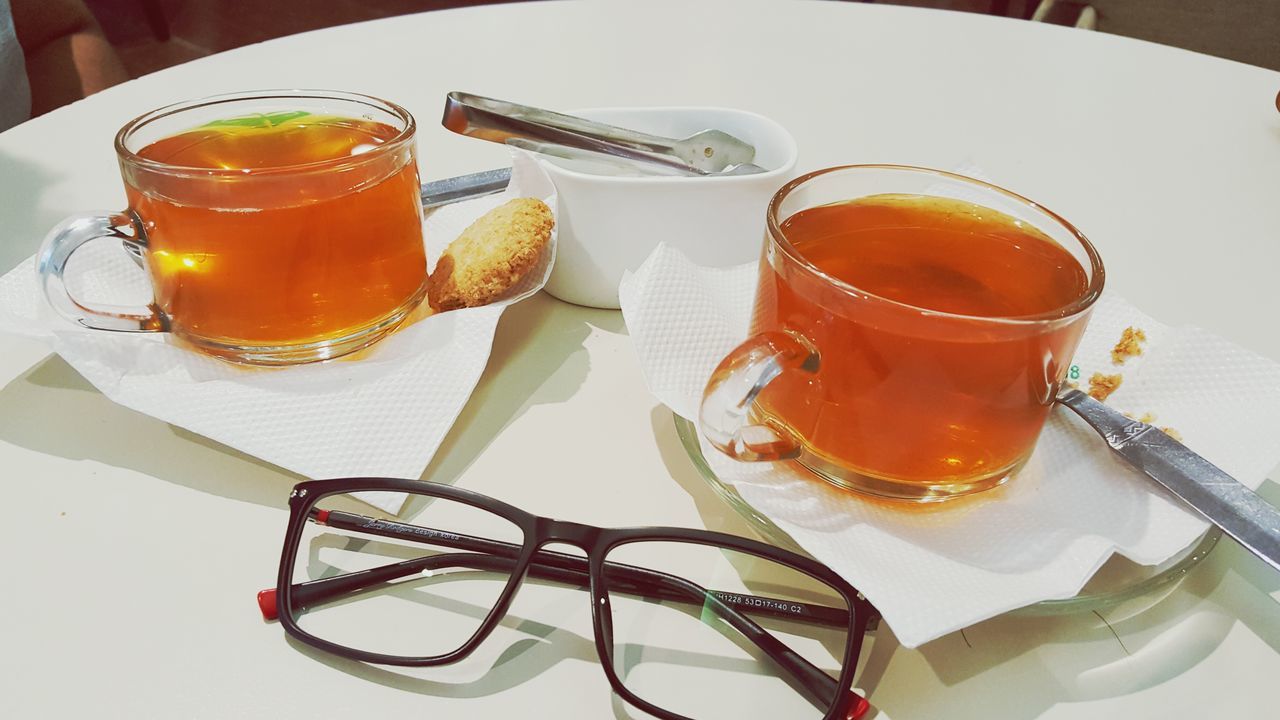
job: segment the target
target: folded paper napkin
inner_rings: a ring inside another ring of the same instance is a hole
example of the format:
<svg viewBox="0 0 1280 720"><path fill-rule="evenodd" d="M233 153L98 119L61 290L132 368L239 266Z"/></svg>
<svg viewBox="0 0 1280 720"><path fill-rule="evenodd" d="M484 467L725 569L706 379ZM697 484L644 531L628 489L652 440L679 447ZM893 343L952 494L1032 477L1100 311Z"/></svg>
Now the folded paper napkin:
<svg viewBox="0 0 1280 720"><path fill-rule="evenodd" d="M545 283L554 261L555 233L541 267L502 300L486 306L431 315L403 327L366 350L343 359L282 369L249 368L226 363L176 346L163 334L125 334L82 329L55 315L39 291L32 257L0 279L0 330L41 339L104 394L120 404L207 437L310 478L354 476L419 477L470 396L488 360L497 323L505 307L538 291ZM425 219L424 230L428 259L431 264L458 234L482 214L514 197L536 197L556 208L554 185L530 156L515 152L511 184L500 194L440 208ZM81 250L101 255L79 281L85 297L150 299L145 279L115 243L98 242ZM404 496L393 493L368 493L361 498L393 514L399 510Z"/></svg>
<svg viewBox="0 0 1280 720"><path fill-rule="evenodd" d="M876 605L903 645L913 647L981 620L1043 600L1072 597L1115 551L1142 565L1159 564L1187 546L1207 529L1207 523L1109 452L1102 440L1067 411L1054 411L1027 466L1004 487L952 503L906 510L866 501L819 480L791 463L740 463L729 459L704 442L702 449L716 475L811 554L846 578ZM1093 372L1123 373L1123 384L1106 402L1133 415L1155 414L1155 425L1176 428L1186 444L1252 488L1257 488L1280 459L1280 365L1198 329L1166 327L1111 293L1099 300L1075 360L1083 387ZM678 414L695 422L704 382L721 359L747 335L756 277L755 265L726 269L698 268L677 251L662 245L620 287L622 311L651 393ZM1116 369L1109 354L1127 326L1143 329L1148 339L1143 353Z"/></svg>

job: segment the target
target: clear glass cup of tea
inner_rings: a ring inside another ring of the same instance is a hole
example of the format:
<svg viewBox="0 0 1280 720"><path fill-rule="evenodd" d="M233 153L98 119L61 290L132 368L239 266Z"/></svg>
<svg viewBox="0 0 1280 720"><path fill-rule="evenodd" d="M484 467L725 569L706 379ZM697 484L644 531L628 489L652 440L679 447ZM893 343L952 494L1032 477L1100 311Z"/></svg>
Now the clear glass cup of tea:
<svg viewBox="0 0 1280 720"><path fill-rule="evenodd" d="M805 175L780 188L768 207L766 236L749 338L722 360L706 386L700 411L701 430L710 443L738 461L795 460L837 486L883 497L928 503L989 489L1005 482L1030 456L1104 282L1103 264L1091 243L1067 221L1030 200L981 181L940 171L902 166L865 165L829 168Z"/></svg>
<svg viewBox="0 0 1280 720"><path fill-rule="evenodd" d="M38 255L38 269L46 296L58 312L84 327L114 331L167 332L187 346L236 363L282 365L328 359L365 347L392 330L425 297L427 278L413 116L400 106L375 98L346 92L289 90L230 94L172 105L142 115L121 128L114 141L129 207L118 214L81 214L67 219L47 236ZM155 299L147 306L125 307L96 304L70 294L64 274L70 257L88 241L118 238L145 266Z"/></svg>

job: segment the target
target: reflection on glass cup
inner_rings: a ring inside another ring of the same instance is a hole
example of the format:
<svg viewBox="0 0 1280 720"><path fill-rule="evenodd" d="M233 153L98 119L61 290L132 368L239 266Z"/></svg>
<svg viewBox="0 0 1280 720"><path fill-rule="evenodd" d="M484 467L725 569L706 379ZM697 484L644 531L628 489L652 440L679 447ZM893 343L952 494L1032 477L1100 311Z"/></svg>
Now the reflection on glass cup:
<svg viewBox="0 0 1280 720"><path fill-rule="evenodd" d="M701 430L714 447L744 461L793 459L840 487L891 498L932 502L999 486L1028 460L1104 282L1103 264L1089 241L1065 220L1026 199L980 181L929 169L894 166L845 166L812 172L782 187L770 203L750 337L723 360L707 384L701 409Z"/></svg>
<svg viewBox="0 0 1280 720"><path fill-rule="evenodd" d="M372 97L331 91L272 91L219 96L165 107L137 118L120 130L115 143L129 208L118 214L73 216L54 229L46 239L37 258L45 296L62 315L88 328L137 332L168 332L188 346L234 362L280 365L334 358L371 344L395 327L425 296L427 279L413 117L401 107ZM118 238L143 260L155 299L146 307L99 306L70 295L63 274L70 256L85 243L98 238Z"/></svg>

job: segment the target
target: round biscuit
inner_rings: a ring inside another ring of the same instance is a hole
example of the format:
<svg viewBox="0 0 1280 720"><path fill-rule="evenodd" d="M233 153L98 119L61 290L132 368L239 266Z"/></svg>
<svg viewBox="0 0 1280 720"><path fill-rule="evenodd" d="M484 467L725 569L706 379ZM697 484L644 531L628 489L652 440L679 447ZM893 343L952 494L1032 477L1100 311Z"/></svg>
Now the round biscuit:
<svg viewBox="0 0 1280 720"><path fill-rule="evenodd" d="M520 283L537 265L548 244L554 221L550 208L542 201L532 198L516 198L485 214L466 229L448 247L438 261L430 281L432 303L437 309L444 310L483 305L493 301Z"/></svg>

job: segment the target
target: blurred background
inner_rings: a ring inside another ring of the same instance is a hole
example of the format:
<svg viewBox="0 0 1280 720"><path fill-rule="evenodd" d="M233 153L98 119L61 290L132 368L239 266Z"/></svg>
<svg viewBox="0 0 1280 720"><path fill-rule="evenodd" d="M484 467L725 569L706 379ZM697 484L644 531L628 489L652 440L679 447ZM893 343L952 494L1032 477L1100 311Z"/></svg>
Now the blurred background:
<svg viewBox="0 0 1280 720"><path fill-rule="evenodd" d="M487 4L486 0L85 0L133 78L211 54L278 37L331 26L424 11ZM946 0L875 0L880 3L992 14L1121 34L1280 70L1280 0Z"/></svg>

